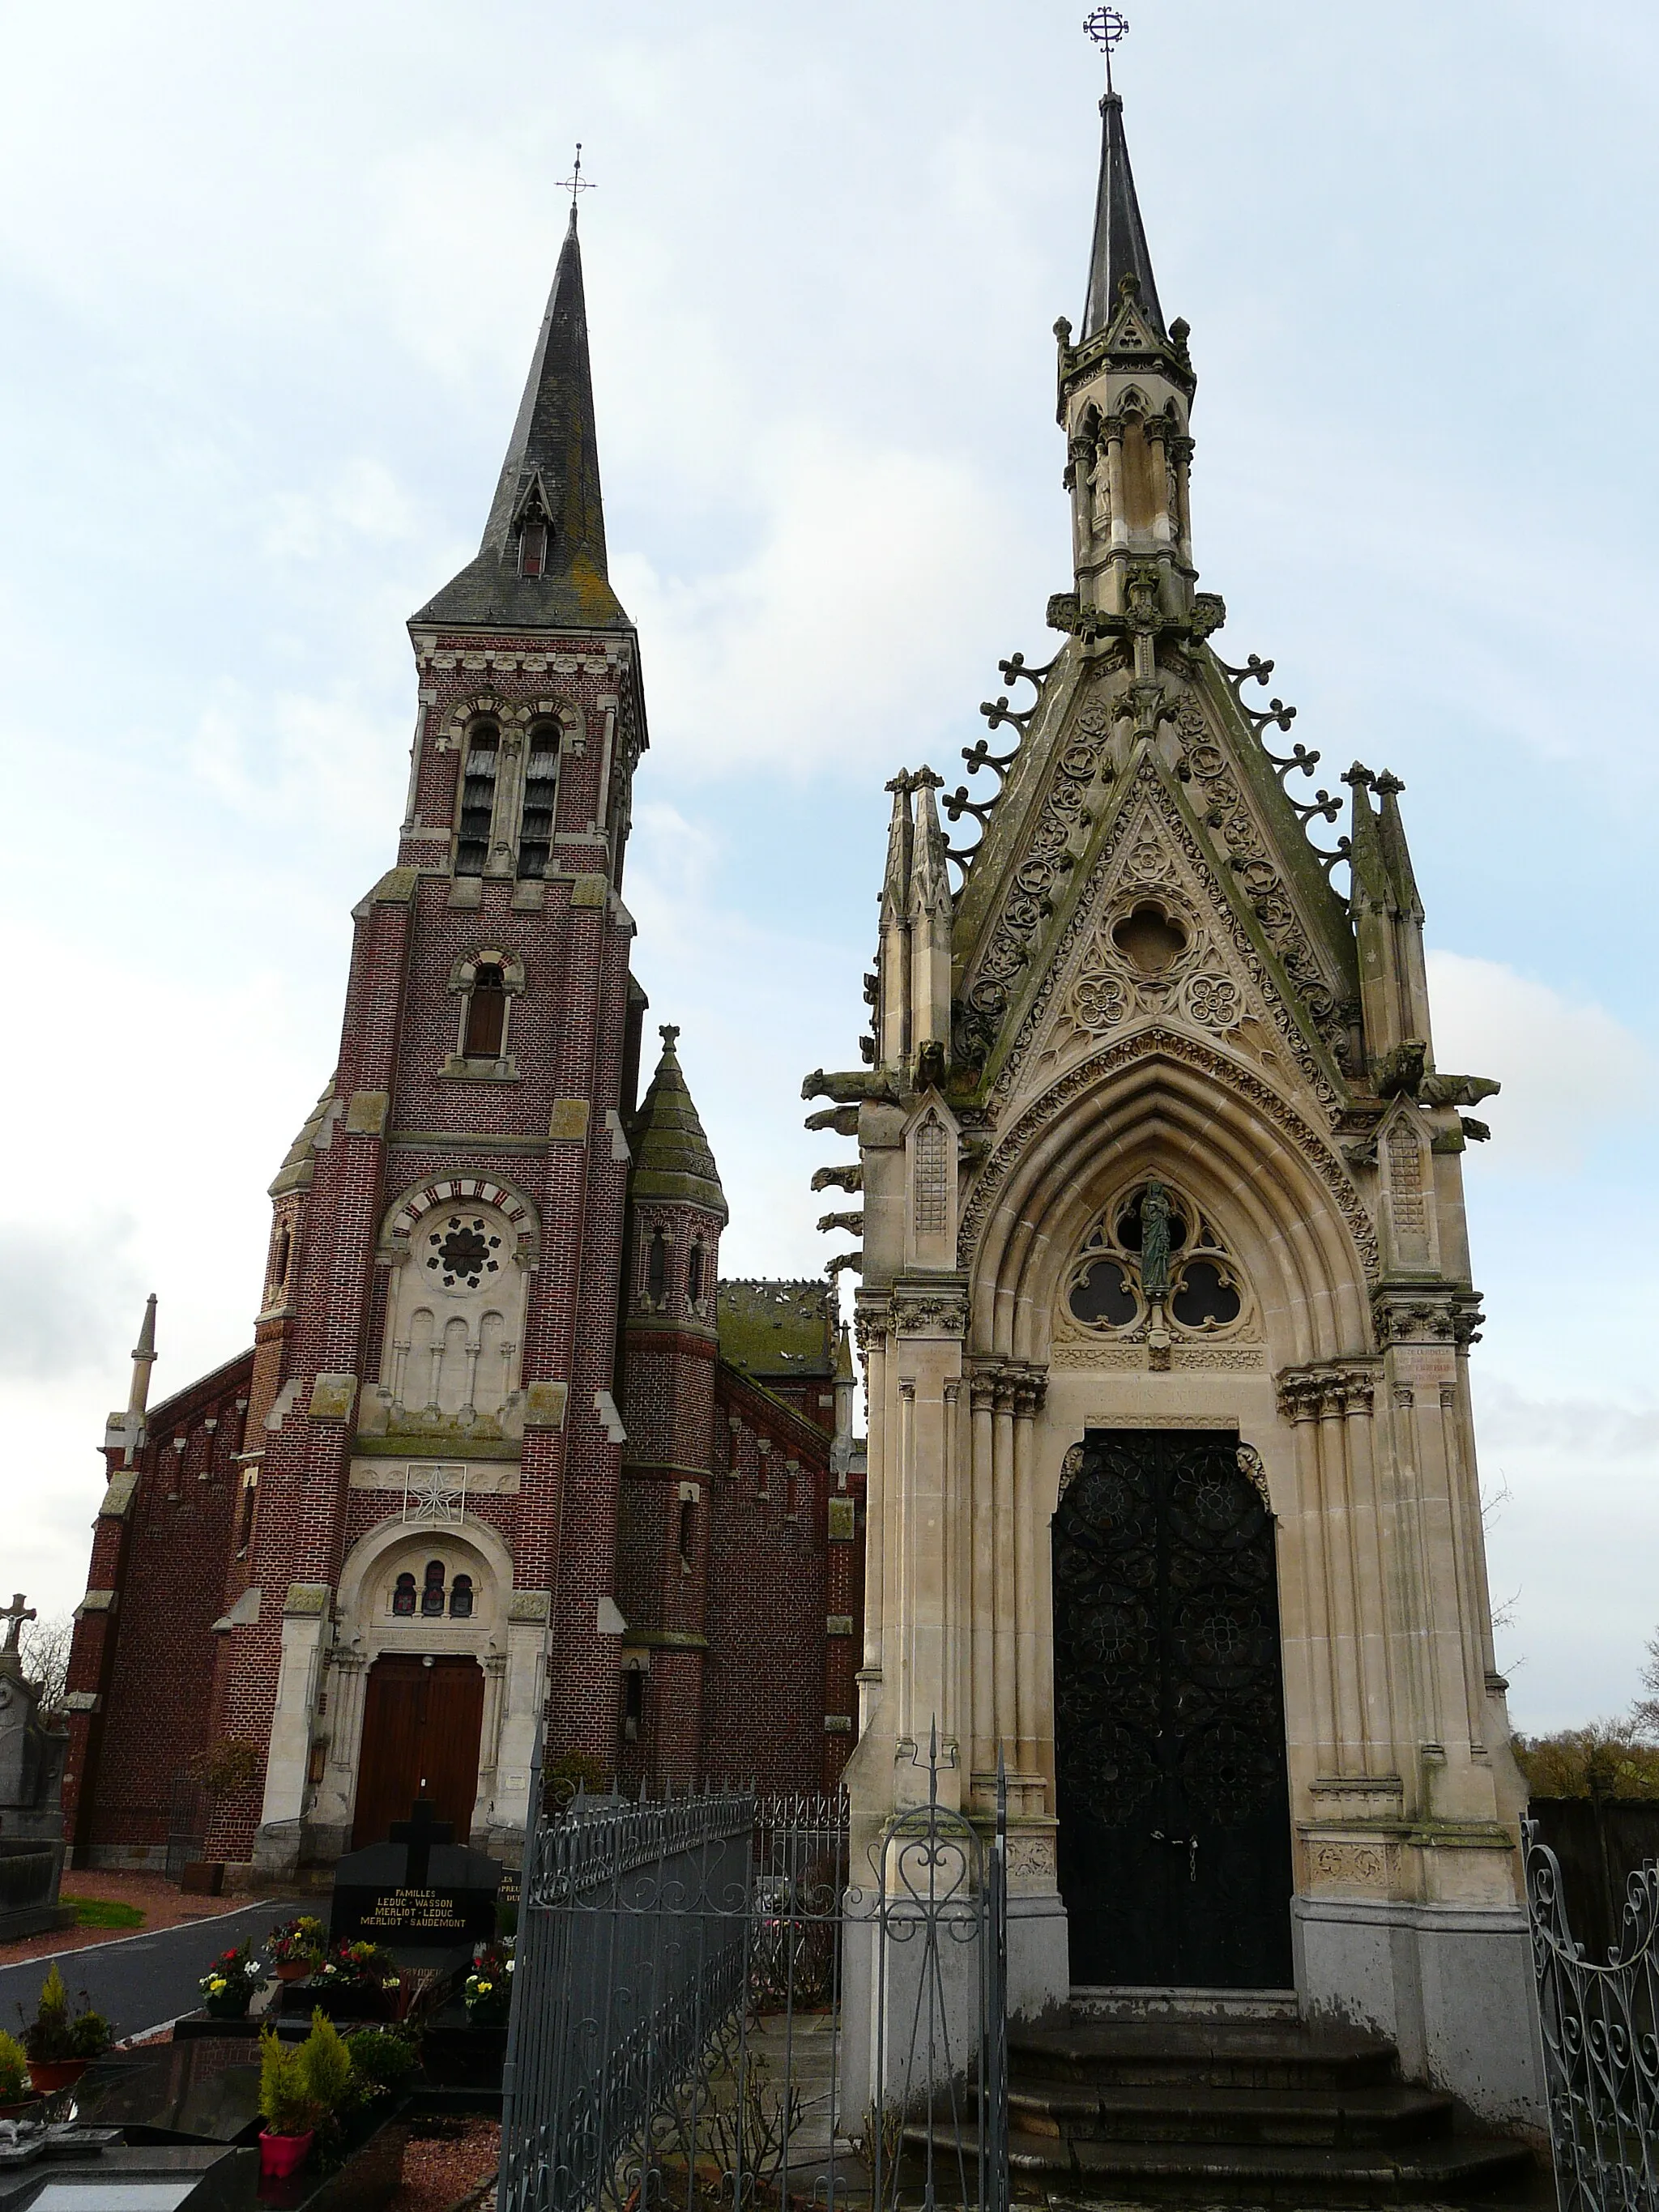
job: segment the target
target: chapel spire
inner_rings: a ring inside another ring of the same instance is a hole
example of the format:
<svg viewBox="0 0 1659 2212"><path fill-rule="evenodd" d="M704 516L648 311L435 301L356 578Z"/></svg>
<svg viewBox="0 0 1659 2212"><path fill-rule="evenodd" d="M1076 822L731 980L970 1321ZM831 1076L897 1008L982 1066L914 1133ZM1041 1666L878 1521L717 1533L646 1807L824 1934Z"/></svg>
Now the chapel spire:
<svg viewBox="0 0 1659 2212"><path fill-rule="evenodd" d="M418 612L416 621L526 628L619 629L631 626L609 582L577 214L574 200L537 343L477 556Z"/></svg>
<svg viewBox="0 0 1659 2212"><path fill-rule="evenodd" d="M1112 89L1102 97L1103 142L1086 299L1081 336L1085 343L1109 326L1120 307L1121 279L1133 276L1139 307L1154 336L1167 341L1147 241L1138 203L1123 123L1122 96Z"/></svg>

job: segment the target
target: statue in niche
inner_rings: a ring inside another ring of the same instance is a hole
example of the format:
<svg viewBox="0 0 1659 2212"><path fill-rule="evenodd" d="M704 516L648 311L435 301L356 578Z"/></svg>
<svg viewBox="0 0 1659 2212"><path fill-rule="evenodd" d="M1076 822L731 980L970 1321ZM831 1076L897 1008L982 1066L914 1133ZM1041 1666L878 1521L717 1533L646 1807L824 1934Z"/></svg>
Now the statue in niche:
<svg viewBox="0 0 1659 2212"><path fill-rule="evenodd" d="M1160 1182L1152 1181L1146 1187L1139 1205L1141 1239L1141 1273L1143 1291L1149 1305L1166 1303L1170 1293L1170 1228L1171 1204L1169 1193Z"/></svg>

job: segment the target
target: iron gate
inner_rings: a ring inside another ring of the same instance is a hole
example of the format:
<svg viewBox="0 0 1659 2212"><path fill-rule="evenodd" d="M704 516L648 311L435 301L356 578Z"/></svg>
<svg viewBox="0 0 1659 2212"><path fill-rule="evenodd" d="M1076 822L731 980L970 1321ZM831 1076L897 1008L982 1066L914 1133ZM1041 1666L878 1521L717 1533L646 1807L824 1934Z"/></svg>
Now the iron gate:
<svg viewBox="0 0 1659 2212"><path fill-rule="evenodd" d="M1528 1911L1539 1997L1549 2121L1560 2212L1659 2212L1659 1865L1650 1859L1629 1874L1619 1941L1600 1963L1587 1959L1569 1927L1557 1855L1541 1841L1535 1821L1522 1821Z"/></svg>
<svg viewBox="0 0 1659 2212"><path fill-rule="evenodd" d="M848 1809L845 1793L766 1798L730 1790L641 1802L579 1796L562 1815L539 1822L526 1850L506 2069L498 2205L502 2212L782 2212L802 2197L829 2212L890 2212L911 2200L971 2212L1006 2212L1006 1812L1001 1803L991 1839L939 1801L937 1749L927 1763L927 1801L890 1819L868 1850L865 1881L850 1881Z"/></svg>

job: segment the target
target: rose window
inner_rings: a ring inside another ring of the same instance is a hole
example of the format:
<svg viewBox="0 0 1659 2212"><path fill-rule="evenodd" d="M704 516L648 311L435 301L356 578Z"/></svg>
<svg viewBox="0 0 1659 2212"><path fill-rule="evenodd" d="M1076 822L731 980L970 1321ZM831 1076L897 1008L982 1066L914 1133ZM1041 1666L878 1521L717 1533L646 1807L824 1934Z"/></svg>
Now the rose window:
<svg viewBox="0 0 1659 2212"><path fill-rule="evenodd" d="M1078 1254L1064 1291L1062 1318L1071 1334L1144 1335L1155 1308L1176 1334L1208 1335L1231 1329L1245 1317L1248 1290L1215 1225L1176 1191L1160 1182L1150 1181L1125 1194L1097 1220Z"/></svg>
<svg viewBox="0 0 1659 2212"><path fill-rule="evenodd" d="M499 1273L498 1254L501 1240L483 1217L466 1218L452 1214L442 1227L428 1233L428 1270L438 1275L444 1287L476 1289L487 1275Z"/></svg>

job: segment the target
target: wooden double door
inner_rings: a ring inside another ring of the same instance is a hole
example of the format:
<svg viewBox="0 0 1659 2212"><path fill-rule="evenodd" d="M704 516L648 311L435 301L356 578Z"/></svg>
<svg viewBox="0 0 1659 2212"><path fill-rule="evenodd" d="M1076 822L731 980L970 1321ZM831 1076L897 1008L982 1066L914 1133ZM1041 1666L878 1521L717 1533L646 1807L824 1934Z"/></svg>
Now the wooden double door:
<svg viewBox="0 0 1659 2212"><path fill-rule="evenodd" d="M1161 1431L1090 1431L1053 1519L1053 1552L1060 1886L1067 1908L1073 1984L1283 1989L1291 1985L1291 1838L1273 1519L1232 1433Z"/></svg>
<svg viewBox="0 0 1659 2212"><path fill-rule="evenodd" d="M408 1819L415 1800L425 1797L434 1804L437 1818L453 1824L455 1843L467 1843L477 1786L484 1686L483 1672L471 1656L381 1656L370 1668L367 1687L352 1842L356 1849L386 1840L392 1822Z"/></svg>

